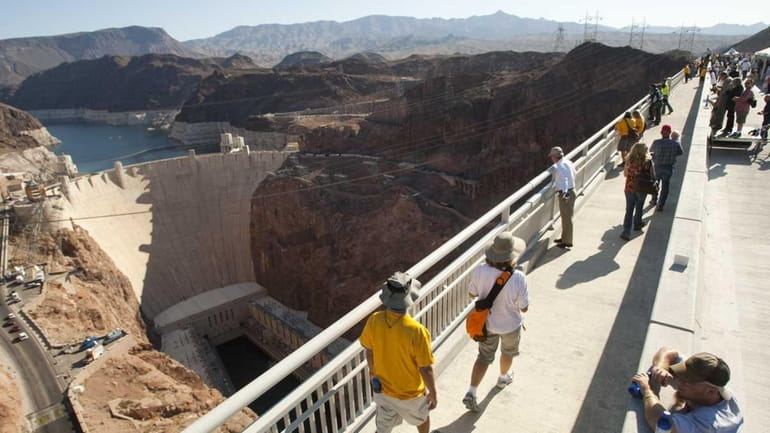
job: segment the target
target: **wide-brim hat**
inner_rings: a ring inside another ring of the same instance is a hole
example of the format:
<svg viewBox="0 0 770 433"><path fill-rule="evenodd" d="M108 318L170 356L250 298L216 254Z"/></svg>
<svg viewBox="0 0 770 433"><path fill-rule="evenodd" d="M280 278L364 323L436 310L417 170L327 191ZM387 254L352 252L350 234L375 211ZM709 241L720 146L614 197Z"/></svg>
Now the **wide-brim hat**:
<svg viewBox="0 0 770 433"><path fill-rule="evenodd" d="M561 147L557 146L553 147L552 147L550 151L549 156L559 157L563 157L564 155L563 149Z"/></svg>
<svg viewBox="0 0 770 433"><path fill-rule="evenodd" d="M498 234L492 242L488 244L485 250L485 255L488 260L496 263L509 262L517 259L526 248L526 244L524 240L515 236L510 232L503 232Z"/></svg>
<svg viewBox="0 0 770 433"><path fill-rule="evenodd" d="M402 272L396 272L388 278L388 279L381 287L380 300L387 309L402 313L418 299L421 283L407 274Z"/></svg>

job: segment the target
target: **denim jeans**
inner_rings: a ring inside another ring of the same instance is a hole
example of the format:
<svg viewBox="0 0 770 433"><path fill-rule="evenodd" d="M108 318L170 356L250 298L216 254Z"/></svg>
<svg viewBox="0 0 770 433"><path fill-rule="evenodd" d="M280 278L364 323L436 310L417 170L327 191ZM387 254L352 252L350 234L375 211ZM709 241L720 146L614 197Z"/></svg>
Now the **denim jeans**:
<svg viewBox="0 0 770 433"><path fill-rule="evenodd" d="M644 202L647 195L643 193L625 192L626 206L625 215L623 225L623 234L630 235L632 227L632 223L634 228L638 228L642 227L642 218Z"/></svg>
<svg viewBox="0 0 770 433"><path fill-rule="evenodd" d="M669 187L670 179L673 173L673 165L655 165L654 170L655 168L656 179L660 181L660 195L659 199L654 193L653 196L653 200L657 201L658 205L662 207L665 203L667 199L669 191Z"/></svg>

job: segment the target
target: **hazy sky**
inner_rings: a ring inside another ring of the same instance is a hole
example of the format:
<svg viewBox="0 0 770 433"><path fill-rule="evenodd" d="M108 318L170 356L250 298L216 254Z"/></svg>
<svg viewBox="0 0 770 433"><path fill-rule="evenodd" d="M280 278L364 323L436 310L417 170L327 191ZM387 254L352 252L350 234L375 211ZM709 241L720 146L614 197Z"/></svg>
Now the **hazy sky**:
<svg viewBox="0 0 770 433"><path fill-rule="evenodd" d="M507 13L523 17L579 22L588 13L601 15L601 24L617 27L629 26L633 20L653 25L706 27L722 22L738 24L751 24L762 21L770 23L770 15L764 1L750 0L730 3L712 0L683 0L655 3L655 9L643 9L649 2L619 2L615 0L547 0L543 1L461 0L285 0L281 1L249 0L17 0L0 0L0 39L30 36L49 35L136 25L164 28L170 35L179 40L209 37L239 25L254 25L266 23L279 23L286 24L322 20L346 21L368 15L377 14L419 17L465 18L474 15L486 15L501 10Z"/></svg>

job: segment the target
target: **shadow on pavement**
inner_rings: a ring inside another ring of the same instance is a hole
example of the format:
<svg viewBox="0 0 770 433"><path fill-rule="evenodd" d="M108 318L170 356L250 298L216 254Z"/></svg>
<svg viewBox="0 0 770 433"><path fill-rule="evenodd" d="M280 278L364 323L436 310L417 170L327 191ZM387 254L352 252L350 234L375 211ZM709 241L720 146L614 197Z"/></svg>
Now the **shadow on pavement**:
<svg viewBox="0 0 770 433"><path fill-rule="evenodd" d="M659 281L665 267L664 261L686 166L685 162L690 150L695 123L700 107L699 92L695 92L684 126L682 143L685 153L680 159L674 171L666 211L655 213L644 237L644 241L627 286L613 325L572 429L572 433L614 433L621 431L625 418L629 396L626 390L631 376L636 372L644 345ZM598 254L613 254L608 246L607 251Z"/></svg>
<svg viewBox="0 0 770 433"><path fill-rule="evenodd" d="M476 422L481 418L492 399L502 390L494 386L487 394L483 400L479 402L479 411L475 412L467 411L450 424L430 430L434 433L464 433L474 431Z"/></svg>
<svg viewBox="0 0 770 433"><path fill-rule="evenodd" d="M565 269L563 273L556 282L556 287L563 290L571 288L578 284L588 282L605 276L621 268L615 259L624 242L619 236L622 231L622 225L616 225L604 233L601 238L602 242L598 247L598 252L584 260L573 262L570 266Z"/></svg>

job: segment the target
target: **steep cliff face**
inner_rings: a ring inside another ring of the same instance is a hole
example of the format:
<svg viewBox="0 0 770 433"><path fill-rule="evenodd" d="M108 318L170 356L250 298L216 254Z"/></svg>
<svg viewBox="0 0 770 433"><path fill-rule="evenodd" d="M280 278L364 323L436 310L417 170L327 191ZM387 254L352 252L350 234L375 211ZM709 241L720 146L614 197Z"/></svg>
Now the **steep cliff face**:
<svg viewBox="0 0 770 433"><path fill-rule="evenodd" d="M53 181L62 170L61 166L53 152L47 146L58 143L58 139L50 135L45 127L29 113L4 104L0 104L0 171L6 173L15 173L26 172L34 178L44 182ZM0 183L7 182L7 178L1 177Z"/></svg>
<svg viewBox="0 0 770 433"><path fill-rule="evenodd" d="M439 71L407 90L403 97L394 99L375 114L353 124L311 128L302 137L300 150L327 155L320 166L300 161L305 180L319 183L309 186L280 177L265 181L254 194L252 240L256 277L273 295L297 309L310 311L310 319L326 325L376 290L378 285L390 272L406 269L550 164L546 153L555 144L572 149L645 94L648 85L678 71L682 64L679 60L626 48L610 48L596 44L585 44L550 66L540 54L527 61L519 58L519 69L473 58L468 63L478 65L479 73L462 61L445 67L457 72L440 76ZM358 183L393 182L398 185L359 195L347 194L336 200L340 189L357 187ZM334 162L327 157L338 154L360 154L376 159L380 171L362 174L362 167L371 167L371 159L358 158L357 162ZM396 180L387 178L387 164L397 164ZM325 184L312 176L317 173L333 175ZM377 251L377 255L359 261L364 251Z"/></svg>
<svg viewBox="0 0 770 433"><path fill-rule="evenodd" d="M41 296L26 307L29 315L45 333L48 340L57 345L75 343L88 336L105 334L117 328L122 328L141 341L146 341L145 327L139 313L139 305L128 279L119 271L111 260L85 230L78 228L74 231L64 229L54 232L43 231L36 234L23 232L12 238L15 253L10 262L26 265L30 263L47 263L49 273L54 275L48 280Z"/></svg>
<svg viewBox="0 0 770 433"><path fill-rule="evenodd" d="M285 175L264 181L268 185L259 188L252 199L252 245L256 280L269 289L271 296L296 309L308 311L310 320L322 326L328 325L370 295L374 287L395 269L405 270L437 246L465 221L462 216L422 195L408 183L419 183L412 173L397 174L388 182L379 177L321 188L326 181L338 182L344 179L340 173L359 178L371 175L373 171L399 172L396 164L365 165L354 158L333 162L299 158L296 163L310 174L303 176ZM436 177L432 182L446 183ZM432 180L424 179L423 184L427 185Z"/></svg>
<svg viewBox="0 0 770 433"><path fill-rule="evenodd" d="M40 122L27 112L18 109L4 104L0 104L0 154L8 152L25 150L39 146L50 145L59 142L55 138L50 135Z"/></svg>
<svg viewBox="0 0 770 433"><path fill-rule="evenodd" d="M31 76L24 81L9 100L10 104L27 110L38 109L87 108L98 110L120 111L158 109L172 109L179 106L194 93L203 77L220 68L214 64L168 54L149 54L137 57L107 56L93 60L85 60L62 64L56 67Z"/></svg>

